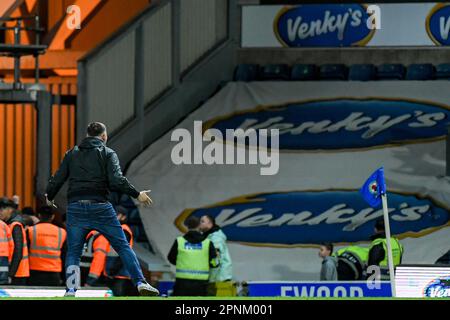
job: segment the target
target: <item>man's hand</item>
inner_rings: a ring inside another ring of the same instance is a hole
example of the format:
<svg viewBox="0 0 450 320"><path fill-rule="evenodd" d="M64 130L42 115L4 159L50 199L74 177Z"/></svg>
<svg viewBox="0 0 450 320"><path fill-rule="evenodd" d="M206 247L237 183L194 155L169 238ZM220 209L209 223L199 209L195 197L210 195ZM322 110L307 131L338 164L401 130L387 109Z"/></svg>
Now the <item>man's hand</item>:
<svg viewBox="0 0 450 320"><path fill-rule="evenodd" d="M144 190L146 191L141 191L137 199L137 200L145 206L148 207L153 203L152 199L146 194L152 190Z"/></svg>
<svg viewBox="0 0 450 320"><path fill-rule="evenodd" d="M47 194L45 194L46 205L54 208L57 208L56 203L55 205L54 200L51 200L51 202L48 198Z"/></svg>

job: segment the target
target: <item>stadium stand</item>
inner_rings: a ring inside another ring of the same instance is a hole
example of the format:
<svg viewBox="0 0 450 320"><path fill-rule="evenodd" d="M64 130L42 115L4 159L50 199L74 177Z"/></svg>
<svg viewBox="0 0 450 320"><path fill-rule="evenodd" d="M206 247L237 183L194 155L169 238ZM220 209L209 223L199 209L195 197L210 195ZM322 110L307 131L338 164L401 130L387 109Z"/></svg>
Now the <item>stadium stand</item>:
<svg viewBox="0 0 450 320"><path fill-rule="evenodd" d="M450 63L446 63L435 65L428 63L423 64L412 64L407 67L401 64L382 64L378 66L371 64L354 64L347 66L340 64L327 64L323 65L309 64L294 64L291 68L285 64L273 64L260 66L256 64L240 64L235 67L234 77L234 81L242 81L246 82L257 81L280 80L302 81L321 80L338 80L361 81L392 80L439 80L450 79ZM290 71L290 77L285 76Z"/></svg>
<svg viewBox="0 0 450 320"><path fill-rule="evenodd" d="M435 73L435 79L438 79L443 80L441 79L449 80L450 78L450 63L445 63L443 64L439 64L436 66Z"/></svg>
<svg viewBox="0 0 450 320"><path fill-rule="evenodd" d="M408 66L405 79L408 80L432 80L434 77L434 66L431 64L412 64Z"/></svg>
<svg viewBox="0 0 450 320"><path fill-rule="evenodd" d="M355 81L365 81L374 80L376 76L376 67L372 64L354 64L356 65L351 65L349 68L349 75L348 80Z"/></svg>
<svg viewBox="0 0 450 320"><path fill-rule="evenodd" d="M293 81L310 80L317 80L318 78L318 69L316 65L312 64L296 64L292 66L290 79Z"/></svg>
<svg viewBox="0 0 450 320"><path fill-rule="evenodd" d="M260 79L264 81L267 80L289 80L290 76L290 70L288 65L284 64L269 64L271 65L266 65L261 67L260 72Z"/></svg>
<svg viewBox="0 0 450 320"><path fill-rule="evenodd" d="M405 72L405 68L403 65L399 64L383 64L377 67L377 79L380 80L403 80L404 78Z"/></svg>
<svg viewBox="0 0 450 320"><path fill-rule="evenodd" d="M234 81L241 81L246 82L255 81L259 79L259 66L255 64L241 64L236 67L234 75Z"/></svg>
<svg viewBox="0 0 450 320"><path fill-rule="evenodd" d="M345 65L341 64L325 64L320 66L320 79L323 80L347 80L348 74L348 69Z"/></svg>

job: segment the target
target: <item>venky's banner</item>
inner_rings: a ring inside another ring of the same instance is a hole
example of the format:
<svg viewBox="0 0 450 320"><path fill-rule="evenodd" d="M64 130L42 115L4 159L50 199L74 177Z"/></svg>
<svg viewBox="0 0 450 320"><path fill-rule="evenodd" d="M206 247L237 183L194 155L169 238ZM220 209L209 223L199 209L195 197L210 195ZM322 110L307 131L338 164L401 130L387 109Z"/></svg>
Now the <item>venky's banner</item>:
<svg viewBox="0 0 450 320"><path fill-rule="evenodd" d="M166 257L175 238L185 231L183 223L189 216L212 215L227 236L236 280L309 281L318 279L321 262L317 254L319 243L333 242L337 249L350 244L369 246L375 220L383 215L381 208L371 208L363 200L358 190L375 169L384 165L392 232L404 246L403 264L432 264L449 249L450 229L450 181L445 176L445 138L450 115L448 81L379 81L374 82L292 82L270 82L230 83L176 127L193 139L183 151L188 158L199 158L212 146L224 156L228 149L251 152L246 140L235 146L225 133L231 129L267 131L278 129L278 151L272 160L280 160L272 174L264 175L260 169L268 163L227 164L227 159L211 164L199 161L195 164L174 164L173 159L181 139L173 140L175 131L168 132L144 151L131 165L127 173L131 181L142 190L150 189L155 202L151 209L141 209L143 223L154 248ZM207 129L222 137L212 142L205 134L203 144L193 137L201 136Z"/></svg>
<svg viewBox="0 0 450 320"><path fill-rule="evenodd" d="M450 4L426 3L402 3L398 4L310 4L295 6L283 6L279 5L267 6L244 6L242 13L242 47L339 47L362 46L421 46L450 45Z"/></svg>

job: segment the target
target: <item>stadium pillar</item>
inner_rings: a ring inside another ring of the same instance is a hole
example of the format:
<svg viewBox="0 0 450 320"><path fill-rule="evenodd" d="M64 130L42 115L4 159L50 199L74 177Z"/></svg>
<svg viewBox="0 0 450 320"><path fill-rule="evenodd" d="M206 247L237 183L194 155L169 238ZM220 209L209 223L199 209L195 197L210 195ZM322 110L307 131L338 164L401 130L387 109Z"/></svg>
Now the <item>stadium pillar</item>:
<svg viewBox="0 0 450 320"><path fill-rule="evenodd" d="M37 117L37 144L36 148L37 152L37 159L35 191L38 206L44 201L43 197L51 172L51 161L52 143L51 139L52 123L52 96L50 92L46 91L37 91L36 103Z"/></svg>

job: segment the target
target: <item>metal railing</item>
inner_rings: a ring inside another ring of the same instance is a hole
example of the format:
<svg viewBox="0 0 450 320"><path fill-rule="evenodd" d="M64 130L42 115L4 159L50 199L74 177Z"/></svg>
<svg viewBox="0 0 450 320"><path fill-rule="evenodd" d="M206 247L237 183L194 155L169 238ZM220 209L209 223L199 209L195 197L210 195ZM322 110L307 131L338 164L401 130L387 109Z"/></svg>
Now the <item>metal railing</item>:
<svg viewBox="0 0 450 320"><path fill-rule="evenodd" d="M15 26L4 26L0 25L0 31L6 31L10 30L14 31L14 45L2 45L0 49L0 53L5 54L14 58L14 88L19 90L22 86L20 82L20 57L26 55L33 55L35 59L35 83L39 83L39 55L44 53L44 52L47 47L40 44L41 33L45 32L45 29L41 28L40 23L40 18L37 14L32 16L12 17L0 18L0 24L3 22L16 22ZM35 33L35 45L21 45L21 31L30 31ZM23 22L28 20L34 20L34 27L25 27Z"/></svg>

